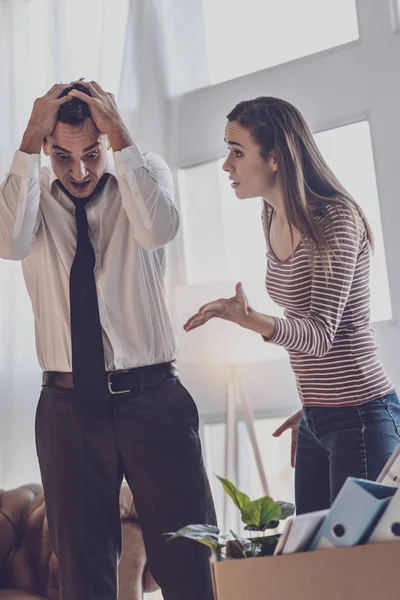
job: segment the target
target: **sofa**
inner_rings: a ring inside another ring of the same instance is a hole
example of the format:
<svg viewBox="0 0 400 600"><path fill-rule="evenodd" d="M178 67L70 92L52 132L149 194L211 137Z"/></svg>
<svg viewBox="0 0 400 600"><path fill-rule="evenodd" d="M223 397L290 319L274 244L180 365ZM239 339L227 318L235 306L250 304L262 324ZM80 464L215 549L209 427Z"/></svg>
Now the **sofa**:
<svg viewBox="0 0 400 600"><path fill-rule="evenodd" d="M41 485L32 484L8 491L0 490L0 600L62 600L59 583L57 560L52 547L48 531L43 491ZM127 485L122 485L120 497L120 505L123 540L123 549L119 567L119 600L142 600L144 592L151 592L159 589L148 568L142 535L130 490Z"/></svg>

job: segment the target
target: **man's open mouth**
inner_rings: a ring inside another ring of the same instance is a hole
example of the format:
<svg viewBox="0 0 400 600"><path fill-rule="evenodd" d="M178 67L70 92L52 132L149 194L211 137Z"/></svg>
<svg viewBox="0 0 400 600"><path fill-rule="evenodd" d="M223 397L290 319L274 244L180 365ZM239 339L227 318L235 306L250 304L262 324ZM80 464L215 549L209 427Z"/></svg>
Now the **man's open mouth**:
<svg viewBox="0 0 400 600"><path fill-rule="evenodd" d="M80 182L75 182L71 181L71 185L76 189L79 190L83 190L87 189L87 188L91 182L89 179L88 181Z"/></svg>

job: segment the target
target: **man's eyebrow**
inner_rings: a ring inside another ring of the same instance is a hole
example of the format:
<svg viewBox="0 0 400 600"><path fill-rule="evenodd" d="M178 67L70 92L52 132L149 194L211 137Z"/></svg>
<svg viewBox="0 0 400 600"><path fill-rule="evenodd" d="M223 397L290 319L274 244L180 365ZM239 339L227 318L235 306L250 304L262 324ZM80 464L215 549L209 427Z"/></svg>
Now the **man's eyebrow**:
<svg viewBox="0 0 400 600"><path fill-rule="evenodd" d="M91 145L87 147L83 150L84 153L87 152L95 147L101 143L98 141L97 141Z"/></svg>
<svg viewBox="0 0 400 600"><path fill-rule="evenodd" d="M68 154L72 154L71 153L70 151L65 149L60 146L56 145L53 145L52 147L53 151L55 149L59 150Z"/></svg>
<svg viewBox="0 0 400 600"><path fill-rule="evenodd" d="M57 145L53 145L52 147L53 151L54 149L59 150L68 154L72 154L72 152L63 148L62 147ZM96 142L85 148L83 151L85 153L92 149L100 144L99 140L98 142L97 140Z"/></svg>
<svg viewBox="0 0 400 600"><path fill-rule="evenodd" d="M228 145L233 145L238 146L242 148L244 148L241 144L232 140L228 140L228 141L224 138L225 143L230 144Z"/></svg>

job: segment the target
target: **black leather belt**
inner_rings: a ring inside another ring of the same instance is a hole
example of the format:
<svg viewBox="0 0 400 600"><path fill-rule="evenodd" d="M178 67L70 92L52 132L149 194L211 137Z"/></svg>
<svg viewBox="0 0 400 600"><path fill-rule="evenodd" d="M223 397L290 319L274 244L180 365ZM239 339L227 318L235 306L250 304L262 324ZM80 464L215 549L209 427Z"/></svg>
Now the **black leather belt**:
<svg viewBox="0 0 400 600"><path fill-rule="evenodd" d="M107 372L107 383L110 394L120 394L135 391L143 391L148 388L156 387L168 378L178 376L175 360L170 362L162 363L123 370ZM69 389L73 389L73 376L72 372L63 372L45 371L42 377L42 385L60 387Z"/></svg>

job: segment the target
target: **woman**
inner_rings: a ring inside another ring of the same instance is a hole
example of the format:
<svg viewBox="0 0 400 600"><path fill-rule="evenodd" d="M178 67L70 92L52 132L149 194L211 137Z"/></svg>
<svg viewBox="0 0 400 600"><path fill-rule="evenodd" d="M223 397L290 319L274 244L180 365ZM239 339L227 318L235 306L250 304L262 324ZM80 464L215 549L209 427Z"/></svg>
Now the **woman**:
<svg viewBox="0 0 400 600"><path fill-rule="evenodd" d="M268 252L266 287L271 298L285 308L285 319L259 313L250 307L241 284L237 284L235 296L214 301L203 306L184 326L187 332L215 317L229 320L262 335L265 341L285 347L289 354L303 408L280 427L274 435L280 435L285 429L292 428L292 462L296 451L295 490L298 514L329 507L347 477L376 478L400 440L400 403L390 380L379 360L370 322L370 291L369 287L370 253L373 243L371 230L361 209L332 173L319 152L310 129L299 111L288 102L273 97L260 97L237 105L228 116L225 138L230 153L223 166L239 199L262 196L263 200L263 224Z"/></svg>

